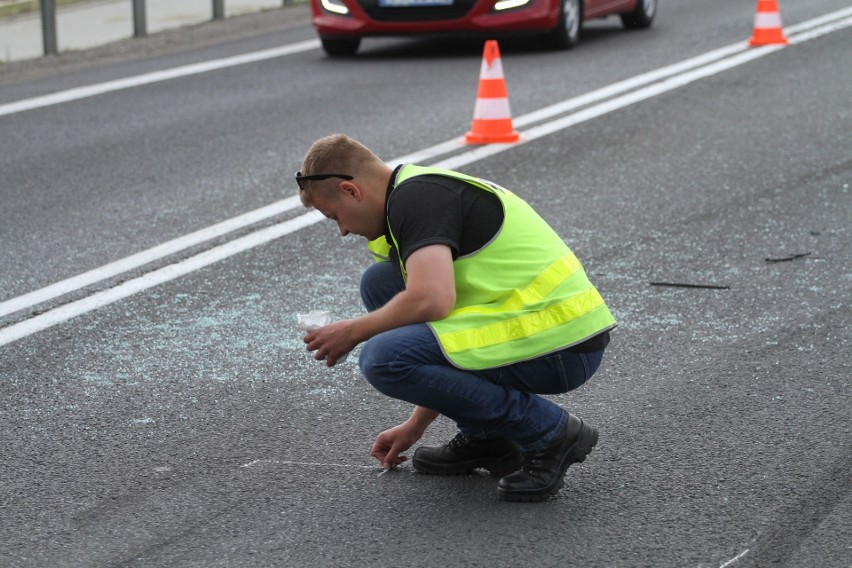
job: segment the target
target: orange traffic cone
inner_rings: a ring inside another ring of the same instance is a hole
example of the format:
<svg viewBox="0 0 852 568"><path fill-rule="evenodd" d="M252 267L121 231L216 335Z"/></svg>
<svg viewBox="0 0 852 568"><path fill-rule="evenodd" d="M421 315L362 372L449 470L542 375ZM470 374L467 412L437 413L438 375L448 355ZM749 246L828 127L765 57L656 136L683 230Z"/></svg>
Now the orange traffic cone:
<svg viewBox="0 0 852 568"><path fill-rule="evenodd" d="M777 0L758 0L757 7L757 11L754 22L754 28L752 37L748 43L752 46L758 46L774 44L786 45L788 41L783 32L781 19L777 4Z"/></svg>
<svg viewBox="0 0 852 568"><path fill-rule="evenodd" d="M488 40L485 44L481 68L480 77L471 130L465 135L466 144L511 143L519 140L519 133L513 129L511 115L498 44L496 40Z"/></svg>

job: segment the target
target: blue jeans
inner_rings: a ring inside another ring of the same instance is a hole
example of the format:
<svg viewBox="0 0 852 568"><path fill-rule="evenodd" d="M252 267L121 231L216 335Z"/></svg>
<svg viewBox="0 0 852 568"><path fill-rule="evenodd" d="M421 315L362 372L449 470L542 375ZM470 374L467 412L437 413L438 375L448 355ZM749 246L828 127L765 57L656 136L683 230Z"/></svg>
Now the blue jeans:
<svg viewBox="0 0 852 568"><path fill-rule="evenodd" d="M578 388L589 379L601 363L603 350L590 353L576 353L566 349L531 360L491 369L472 371L456 368L446 359L432 330L425 324L413 324L390 330L375 336L362 345L359 361L360 369L370 383L385 395L434 410L456 422L461 432L476 439L501 436L514 440L527 452L542 450L560 434L569 415L557 405L537 394L563 393ZM379 308L406 286L395 263L382 262L371 265L361 278L361 298L369 312Z"/></svg>

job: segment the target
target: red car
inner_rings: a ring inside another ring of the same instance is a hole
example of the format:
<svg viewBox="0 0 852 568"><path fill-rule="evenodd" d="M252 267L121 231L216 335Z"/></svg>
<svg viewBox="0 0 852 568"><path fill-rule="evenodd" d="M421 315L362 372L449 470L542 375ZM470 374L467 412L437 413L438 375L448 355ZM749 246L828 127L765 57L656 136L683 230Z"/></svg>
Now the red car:
<svg viewBox="0 0 852 568"><path fill-rule="evenodd" d="M437 34L490 34L529 33L541 35L549 46L560 49L571 48L578 43L583 21L618 14L626 28L646 28L650 26L656 13L656 0L311 0L312 20L327 54L331 56L349 56L357 52L362 36L395 36Z"/></svg>

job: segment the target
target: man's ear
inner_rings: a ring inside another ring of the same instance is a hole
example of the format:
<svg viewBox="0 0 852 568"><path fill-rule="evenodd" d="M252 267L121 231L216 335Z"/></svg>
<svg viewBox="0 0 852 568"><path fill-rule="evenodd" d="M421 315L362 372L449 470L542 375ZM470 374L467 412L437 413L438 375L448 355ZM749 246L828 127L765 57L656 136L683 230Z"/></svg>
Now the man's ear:
<svg viewBox="0 0 852 568"><path fill-rule="evenodd" d="M340 191L347 195L352 197L359 201L363 198L363 194L360 188L355 184L348 180L340 182L339 187Z"/></svg>

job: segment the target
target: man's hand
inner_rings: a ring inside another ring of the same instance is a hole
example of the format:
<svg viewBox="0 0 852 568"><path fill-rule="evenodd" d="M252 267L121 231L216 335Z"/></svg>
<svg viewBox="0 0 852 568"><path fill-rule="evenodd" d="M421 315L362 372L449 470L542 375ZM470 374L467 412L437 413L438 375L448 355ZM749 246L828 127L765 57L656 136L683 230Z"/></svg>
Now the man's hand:
<svg viewBox="0 0 852 568"><path fill-rule="evenodd" d="M371 455L382 463L382 467L385 469L396 467L408 459L407 457L399 454L410 448L415 443L421 438L422 431L408 422L406 422L395 427L389 429L379 434L371 449Z"/></svg>
<svg viewBox="0 0 852 568"><path fill-rule="evenodd" d="M307 333L303 339L309 351L315 352L314 357L318 360L324 360L329 367L334 365L357 346L358 341L353 338L351 320L341 320Z"/></svg>
<svg viewBox="0 0 852 568"><path fill-rule="evenodd" d="M380 333L407 325L443 319L452 308L456 299L452 255L451 249L444 245L431 245L415 251L406 262L408 277L405 288L382 307L357 318L339 321L309 332L304 337L308 350L315 353L316 360L325 360L328 366L332 366L359 344Z"/></svg>
<svg viewBox="0 0 852 568"><path fill-rule="evenodd" d="M383 468L388 469L397 466L409 458L400 454L408 449L421 438L428 427L438 416L438 412L421 406L416 406L409 420L397 426L380 433L371 449L371 455L382 463Z"/></svg>

